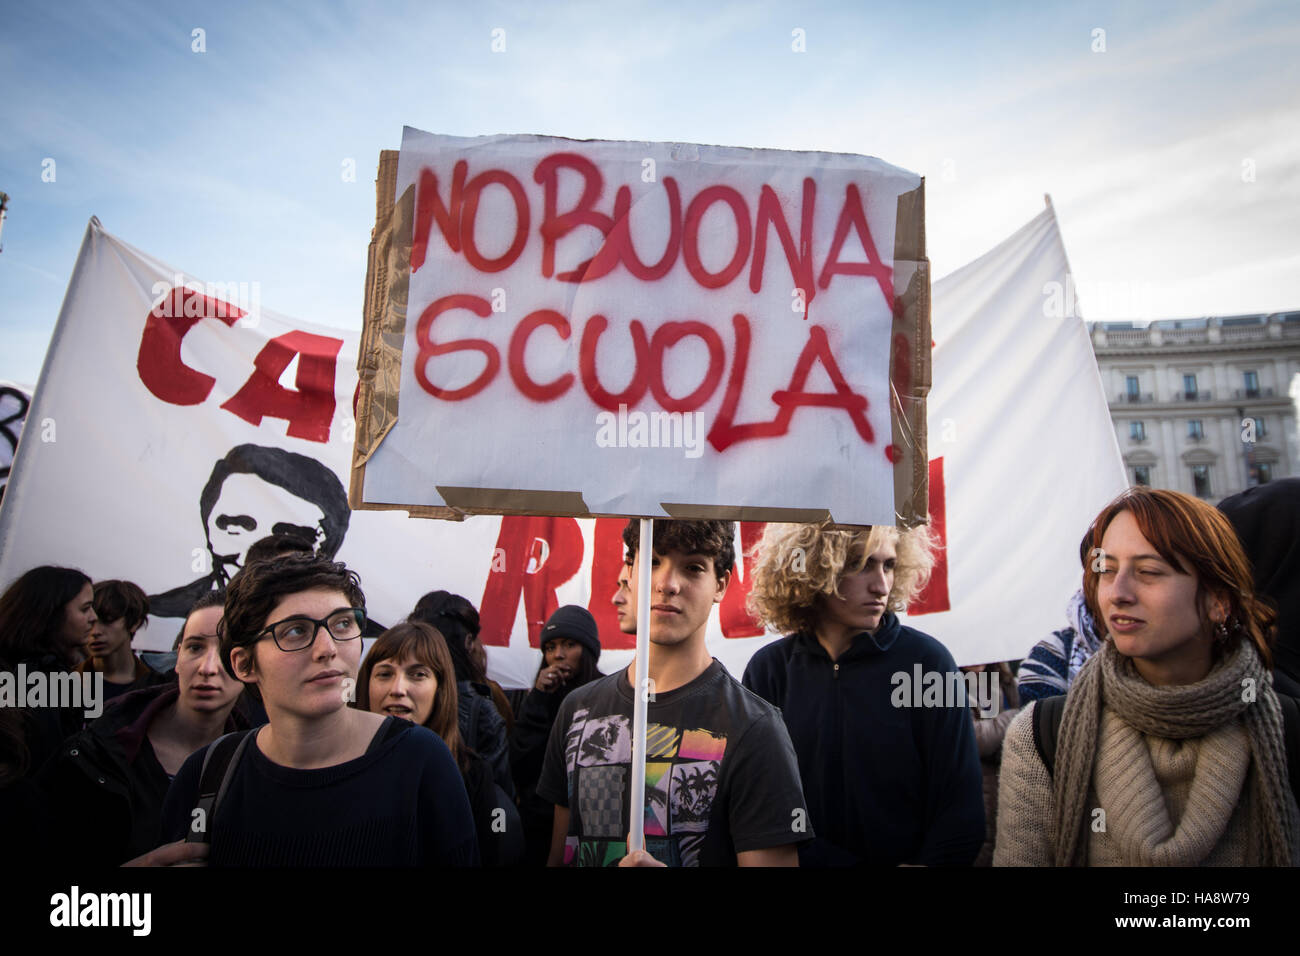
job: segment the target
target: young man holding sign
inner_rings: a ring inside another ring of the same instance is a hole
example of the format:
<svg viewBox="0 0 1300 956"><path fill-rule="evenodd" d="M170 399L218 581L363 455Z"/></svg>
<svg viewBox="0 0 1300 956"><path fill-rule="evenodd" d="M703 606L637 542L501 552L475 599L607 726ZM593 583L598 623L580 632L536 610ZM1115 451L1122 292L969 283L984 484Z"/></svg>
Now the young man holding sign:
<svg viewBox="0 0 1300 956"><path fill-rule="evenodd" d="M646 772L645 850L629 855L626 840L631 827L628 792L634 755L631 748L635 676L631 667L577 689L565 699L553 728L537 794L556 804L550 865L797 865L797 846L811 837L794 751L778 711L740 686L709 653L704 640L710 611L724 596L734 565L734 531L731 521L655 521L651 593ZM633 520L623 534L632 559L627 614L635 615L638 600L638 522Z"/></svg>

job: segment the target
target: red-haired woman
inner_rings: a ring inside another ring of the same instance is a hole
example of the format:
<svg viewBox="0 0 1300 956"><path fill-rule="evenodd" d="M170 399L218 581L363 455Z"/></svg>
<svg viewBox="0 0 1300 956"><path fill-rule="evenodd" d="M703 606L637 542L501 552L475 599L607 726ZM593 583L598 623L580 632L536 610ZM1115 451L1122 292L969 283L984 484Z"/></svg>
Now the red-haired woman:
<svg viewBox="0 0 1300 956"><path fill-rule="evenodd" d="M1105 507L1090 527L1083 582L1090 611L1107 634L1103 648L1085 664L1066 696L1050 768L1044 758L1051 745L1050 723L1034 716L1047 702L1034 702L1011 724L1004 745L994 865L1296 865L1298 807L1289 785L1282 709L1296 702L1274 693L1268 642L1274 614L1254 596L1250 569L1231 525L1215 508L1182 493L1138 487L1125 492Z"/></svg>

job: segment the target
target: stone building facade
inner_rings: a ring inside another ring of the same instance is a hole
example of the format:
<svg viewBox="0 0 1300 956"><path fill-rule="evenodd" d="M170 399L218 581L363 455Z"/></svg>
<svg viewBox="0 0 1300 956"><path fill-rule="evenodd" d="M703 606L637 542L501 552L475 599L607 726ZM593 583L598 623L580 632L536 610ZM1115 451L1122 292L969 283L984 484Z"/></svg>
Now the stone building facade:
<svg viewBox="0 0 1300 956"><path fill-rule="evenodd" d="M1300 312L1155 321L1143 328L1132 322L1090 323L1092 341L1130 483L1177 490L1215 502L1255 484L1300 474L1300 439L1297 435L1297 401L1300 397Z"/></svg>

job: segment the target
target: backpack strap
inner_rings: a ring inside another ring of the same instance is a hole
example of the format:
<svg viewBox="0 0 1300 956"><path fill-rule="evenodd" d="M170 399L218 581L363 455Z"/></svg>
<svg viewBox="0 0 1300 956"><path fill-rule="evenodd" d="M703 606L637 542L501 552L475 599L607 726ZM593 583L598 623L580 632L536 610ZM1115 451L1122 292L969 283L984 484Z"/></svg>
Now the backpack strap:
<svg viewBox="0 0 1300 956"><path fill-rule="evenodd" d="M1054 762L1057 746L1059 731L1067 698L1064 694L1043 698L1034 702L1033 725L1034 742L1038 753L1050 776L1054 776Z"/></svg>
<svg viewBox="0 0 1300 956"><path fill-rule="evenodd" d="M185 842L211 843L211 832L214 815L225 793L249 741L259 728L224 735L210 745L204 757L200 772L199 795L194 810L203 812L197 817L191 812L191 824L186 836Z"/></svg>
<svg viewBox="0 0 1300 956"><path fill-rule="evenodd" d="M1037 700L1034 705L1033 730L1035 747L1049 774L1054 776L1054 761L1066 697L1061 695ZM1300 701L1288 694L1276 693L1282 714L1284 726L1284 744L1287 760L1289 782L1292 793L1300 800Z"/></svg>

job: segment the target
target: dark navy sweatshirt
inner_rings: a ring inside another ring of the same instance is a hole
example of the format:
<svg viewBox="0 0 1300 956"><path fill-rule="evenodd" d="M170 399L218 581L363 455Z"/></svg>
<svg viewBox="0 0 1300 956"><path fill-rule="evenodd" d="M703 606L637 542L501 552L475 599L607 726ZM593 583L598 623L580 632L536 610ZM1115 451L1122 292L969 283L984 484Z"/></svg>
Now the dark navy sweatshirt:
<svg viewBox="0 0 1300 956"><path fill-rule="evenodd" d="M970 865L985 839L982 775L972 717L963 695L944 694L936 707L936 694L923 695L925 684L960 690L957 666L948 650L932 637L903 625L892 612L885 614L876 633L856 634L849 649L834 662L812 634L796 633L764 647L750 659L742 684L781 709L796 752L815 840L800 850L801 865Z"/></svg>

